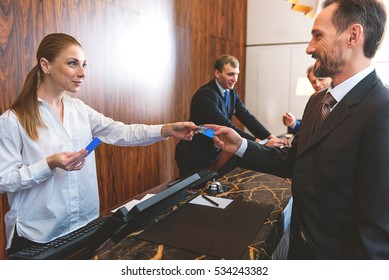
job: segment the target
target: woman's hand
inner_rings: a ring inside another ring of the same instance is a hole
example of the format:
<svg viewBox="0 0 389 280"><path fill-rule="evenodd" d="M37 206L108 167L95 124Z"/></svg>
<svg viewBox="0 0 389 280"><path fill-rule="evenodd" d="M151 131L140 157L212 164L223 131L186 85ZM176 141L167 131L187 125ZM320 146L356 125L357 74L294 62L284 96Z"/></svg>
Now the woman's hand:
<svg viewBox="0 0 389 280"><path fill-rule="evenodd" d="M88 154L88 151L85 149L81 149L80 151L76 152L63 152L55 154L52 155L46 158L48 165L53 172L56 168L60 168L67 171L73 171L82 169L85 163L85 158Z"/></svg>
<svg viewBox="0 0 389 280"><path fill-rule="evenodd" d="M165 138L172 136L183 140L191 141L195 133L196 134L197 134L196 129L199 127L192 122L175 122L177 123L173 123L165 124L163 125L161 131L161 136Z"/></svg>

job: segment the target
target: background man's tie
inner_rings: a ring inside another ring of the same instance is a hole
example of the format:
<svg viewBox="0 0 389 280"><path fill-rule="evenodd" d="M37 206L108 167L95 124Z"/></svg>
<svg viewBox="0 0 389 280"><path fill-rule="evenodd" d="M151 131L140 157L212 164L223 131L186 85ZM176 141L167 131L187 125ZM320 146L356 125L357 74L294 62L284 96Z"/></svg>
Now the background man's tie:
<svg viewBox="0 0 389 280"><path fill-rule="evenodd" d="M224 100L226 107L228 113L229 99L229 91L227 90L225 90L224 95Z"/></svg>

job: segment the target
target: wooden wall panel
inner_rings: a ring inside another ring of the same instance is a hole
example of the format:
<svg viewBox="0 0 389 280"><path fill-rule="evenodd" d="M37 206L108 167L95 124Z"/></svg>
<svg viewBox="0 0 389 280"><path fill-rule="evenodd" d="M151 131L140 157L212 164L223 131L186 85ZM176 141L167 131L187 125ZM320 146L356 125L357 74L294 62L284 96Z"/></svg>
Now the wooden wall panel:
<svg viewBox="0 0 389 280"><path fill-rule="evenodd" d="M12 102L17 94L21 90L24 78L33 65L35 54L35 47L38 43L39 39L42 35L42 29L41 6L39 1L7 0L0 0L0 25L1 29L0 38L0 113L4 112ZM7 202L6 196L2 195L0 203L0 259L4 258L5 238L5 232L3 219L5 214L9 208Z"/></svg>
<svg viewBox="0 0 389 280"><path fill-rule="evenodd" d="M224 53L230 53L239 58L241 74L236 88L244 100L244 80L247 1L243 0L90 0L86 1L78 0L0 0L0 25L2 29L0 36L0 113L4 112L16 97L28 72L35 63L35 51L44 35L54 32L64 32L76 37L85 49L88 66L86 79L79 93L73 96L80 98L87 104L109 117L127 123L137 123L154 124L188 120L190 100L197 88L213 78L213 64L216 57ZM117 147L103 144L96 152L96 156L101 206L102 211L112 208L125 200L161 183L175 178L178 174L174 158L174 151L177 139L170 139L147 147ZM8 208L4 194L0 207L0 230L4 233L3 217ZM4 236L0 240L1 249L5 247ZM0 253L0 258L4 258L4 253Z"/></svg>

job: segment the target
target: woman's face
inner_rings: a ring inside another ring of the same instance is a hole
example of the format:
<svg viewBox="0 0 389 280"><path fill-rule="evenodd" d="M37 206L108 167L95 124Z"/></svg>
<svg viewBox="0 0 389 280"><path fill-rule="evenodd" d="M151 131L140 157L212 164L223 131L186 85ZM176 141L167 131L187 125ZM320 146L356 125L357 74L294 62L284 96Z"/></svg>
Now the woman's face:
<svg viewBox="0 0 389 280"><path fill-rule="evenodd" d="M77 45L71 45L63 50L52 62L47 62L47 70L49 74L45 79L49 79L52 84L62 91L73 92L78 92L81 85L85 77L85 72L86 62L83 49Z"/></svg>

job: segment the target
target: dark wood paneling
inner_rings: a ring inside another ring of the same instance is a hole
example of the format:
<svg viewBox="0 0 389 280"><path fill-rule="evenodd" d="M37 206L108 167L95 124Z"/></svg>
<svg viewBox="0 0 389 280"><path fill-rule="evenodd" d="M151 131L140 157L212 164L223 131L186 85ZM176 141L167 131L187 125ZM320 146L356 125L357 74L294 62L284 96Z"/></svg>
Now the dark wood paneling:
<svg viewBox="0 0 389 280"><path fill-rule="evenodd" d="M83 45L88 62L87 78L79 94L74 95L105 115L126 123L137 123L154 124L187 120L189 116L190 99L198 87L207 82L213 77L213 64L216 57L224 53L231 53L239 59L241 73L237 89L244 100L244 81L247 1L243 0L92 0L85 1L77 0L48 1L30 0L0 0L0 25L2 29L0 36L0 113L4 112L16 97L28 72L35 63L35 51L44 35L54 32L64 32L75 36ZM146 147L116 147L103 144L96 152L101 207L102 211L111 208L125 200L161 183L175 178L178 174L174 158L175 138ZM8 208L3 194L0 210L1 219L0 230L4 232L3 217ZM1 249L5 246L4 238L0 238ZM0 259L5 256L0 252Z"/></svg>
<svg viewBox="0 0 389 280"><path fill-rule="evenodd" d="M0 113L4 112L14 100L17 94L21 90L24 79L28 72L32 67L35 60L35 53L37 45L42 35L42 22L40 1L14 0L0 0L0 25L1 29L0 38ZM0 202L0 259L5 257L4 249L6 244L5 235L5 231L3 219L5 214L9 209L7 202L6 196L2 195Z"/></svg>

